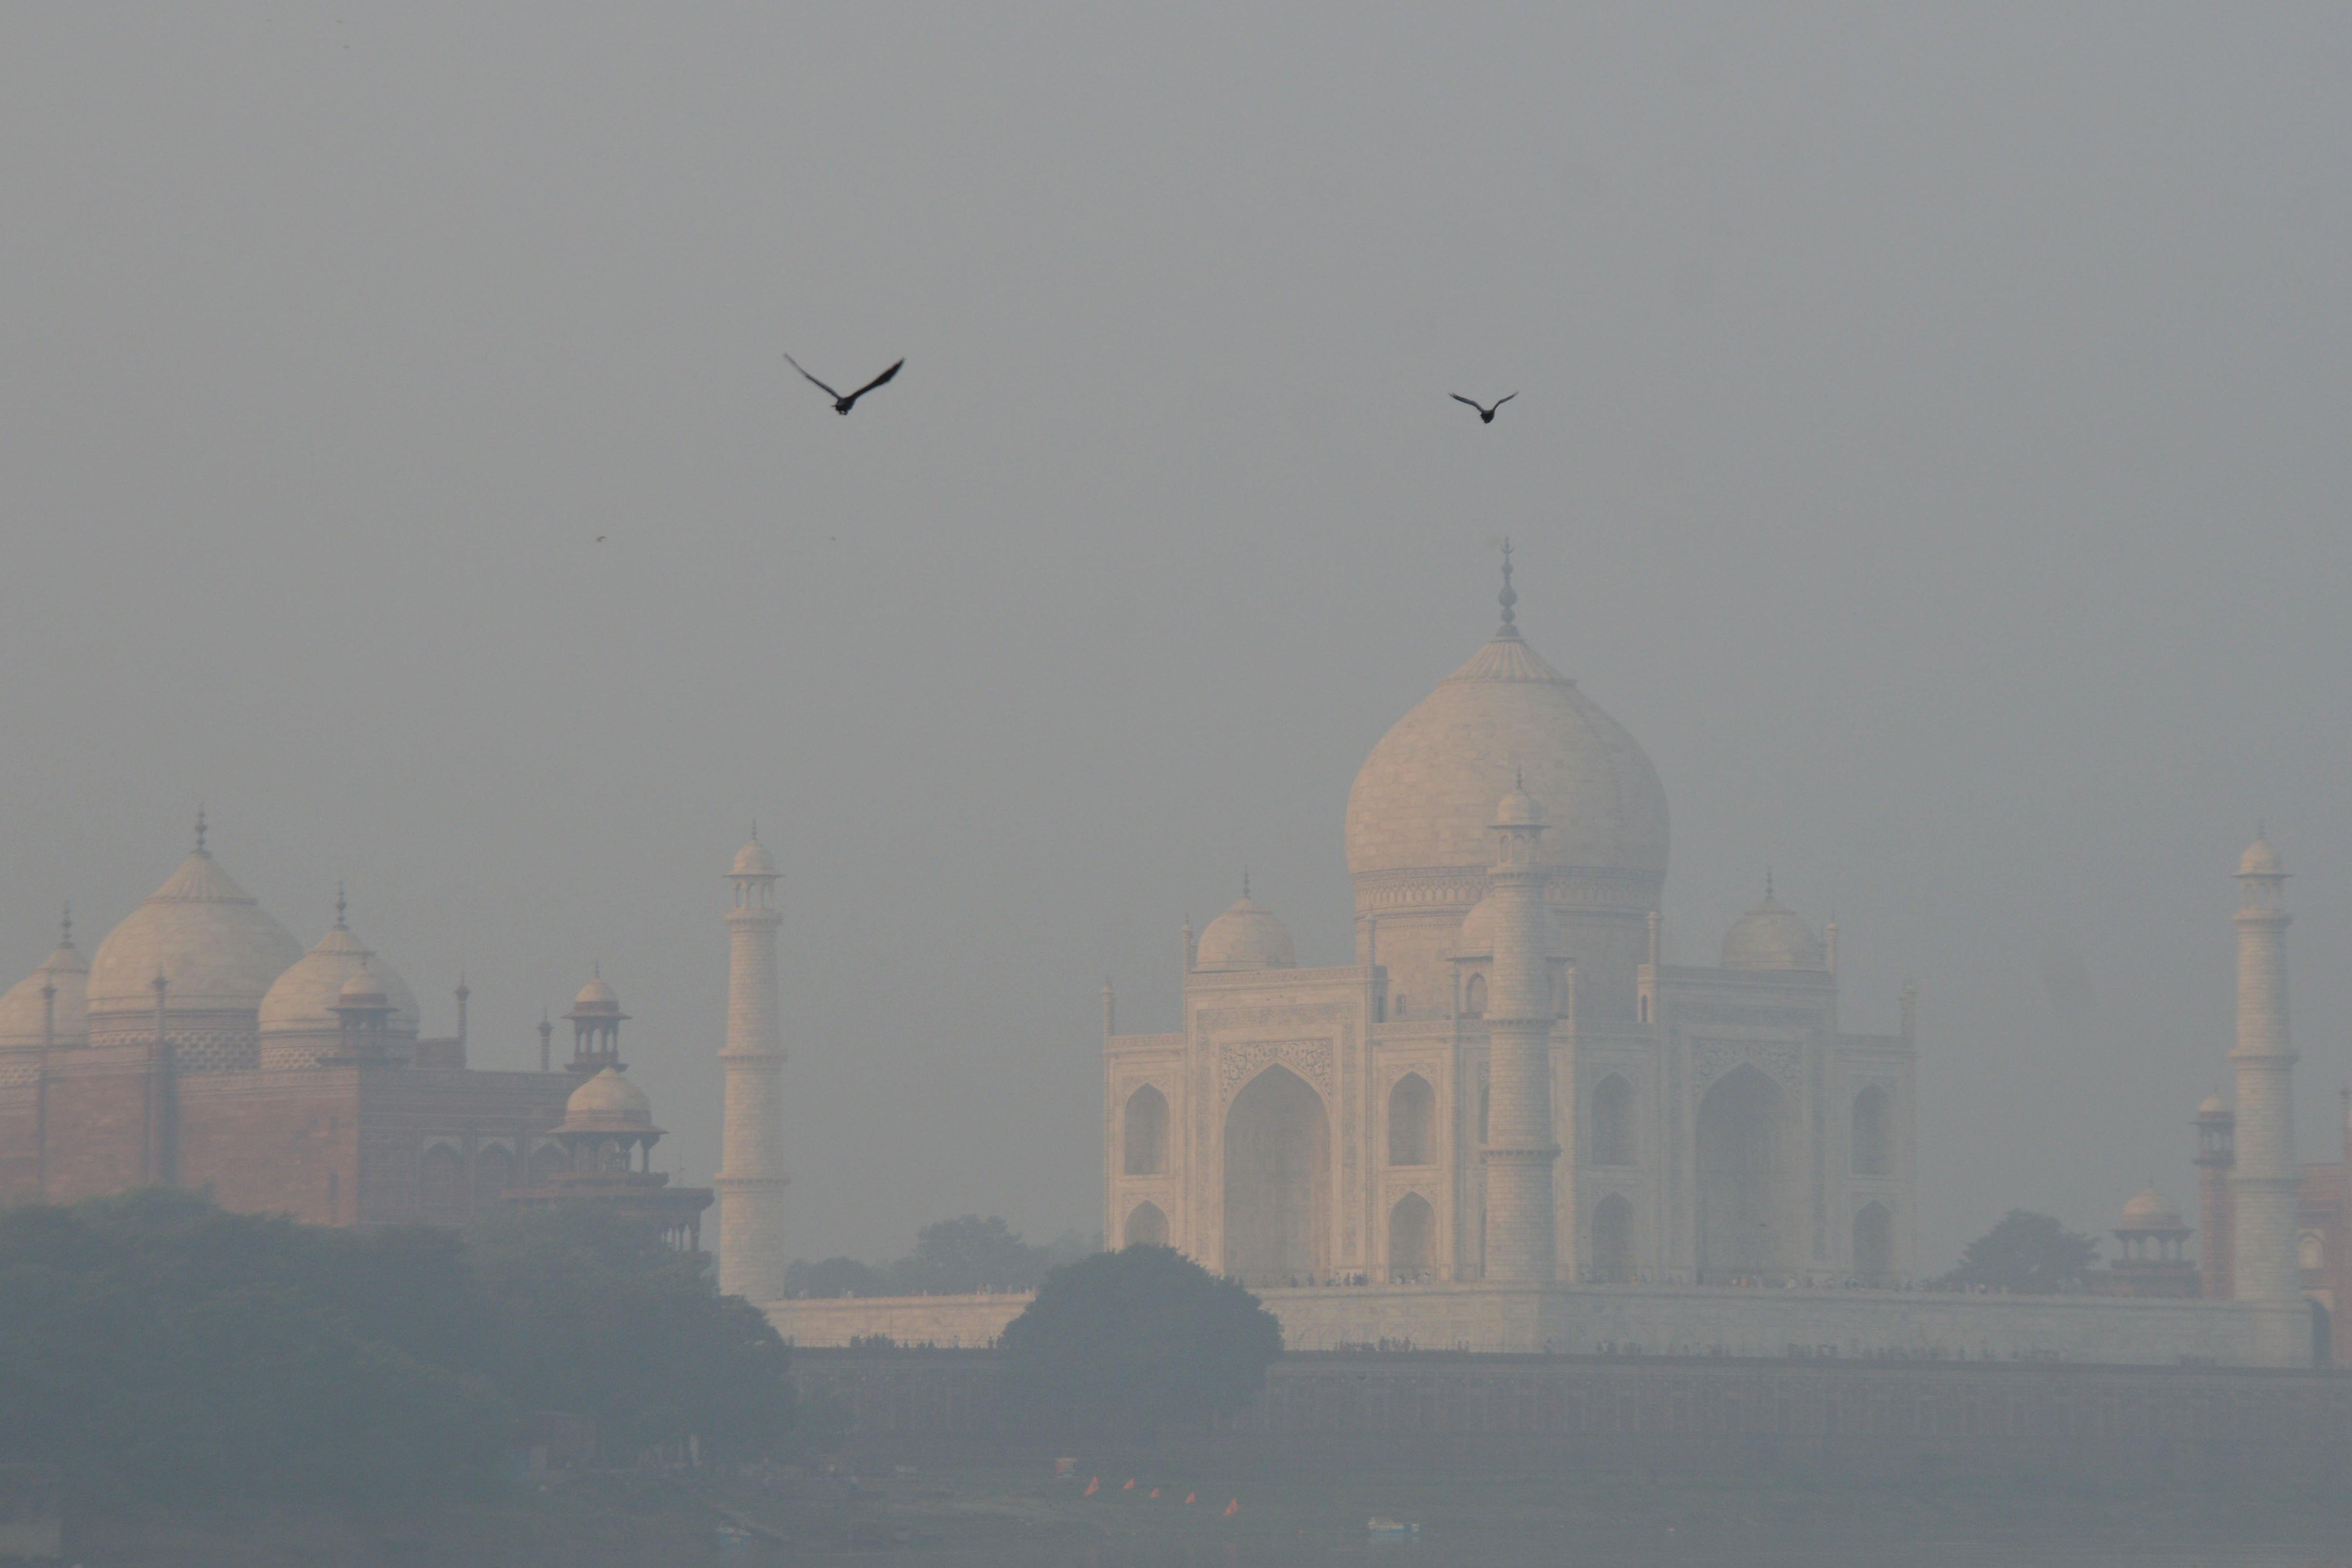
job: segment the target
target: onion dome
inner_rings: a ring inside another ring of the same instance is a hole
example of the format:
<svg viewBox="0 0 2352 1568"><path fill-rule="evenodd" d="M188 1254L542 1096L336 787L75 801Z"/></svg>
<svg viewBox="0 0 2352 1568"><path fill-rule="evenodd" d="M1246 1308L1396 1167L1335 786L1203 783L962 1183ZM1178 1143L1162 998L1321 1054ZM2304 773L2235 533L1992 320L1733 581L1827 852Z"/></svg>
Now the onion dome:
<svg viewBox="0 0 2352 1568"><path fill-rule="evenodd" d="M390 1005L383 984L363 966L361 972L353 974L340 988L337 998L338 1009L389 1009Z"/></svg>
<svg viewBox="0 0 2352 1568"><path fill-rule="evenodd" d="M2229 1106L2218 1092L2209 1094L2198 1108L2198 1115L2201 1117L2229 1114Z"/></svg>
<svg viewBox="0 0 2352 1568"><path fill-rule="evenodd" d="M273 984L258 1008L258 1026L264 1038L293 1032L322 1031L331 1037L339 1027L335 1010L347 982L364 974L394 1010L386 1026L389 1033L414 1040L419 1029L420 1014L414 994L403 979L361 942L343 921L339 900L338 921L317 943Z"/></svg>
<svg viewBox="0 0 2352 1568"><path fill-rule="evenodd" d="M1772 898L1769 878L1764 900L1738 921L1724 939L1721 963L1727 969L1748 971L1781 970L1801 971L1825 971L1826 955L1823 944L1801 918Z"/></svg>
<svg viewBox="0 0 2352 1568"><path fill-rule="evenodd" d="M1489 895L1478 902L1464 918L1456 948L1456 955L1465 957L1491 957L1494 952L1498 914L1493 897Z"/></svg>
<svg viewBox="0 0 2352 1568"><path fill-rule="evenodd" d="M1494 826L1497 828L1539 826L1543 825L1542 814L1535 800L1516 782L1514 787L1498 804Z"/></svg>
<svg viewBox="0 0 2352 1568"><path fill-rule="evenodd" d="M37 1048L51 1038L59 1047L88 1045L87 989L90 965L72 944L70 914L66 917L60 944L26 977L0 996L0 1049ZM44 997L44 988L54 991L51 996Z"/></svg>
<svg viewBox="0 0 2352 1568"><path fill-rule="evenodd" d="M164 884L103 939L92 959L87 994L93 1044L131 1043L152 1038L155 1001L153 983L160 972L167 983L167 1020L192 1014L214 1016L190 1026L207 1034L243 1036L249 1051L255 1012L275 981L303 956L298 942L202 848L201 817L198 846Z"/></svg>
<svg viewBox="0 0 2352 1568"><path fill-rule="evenodd" d="M1355 778L1346 812L1346 851L1349 872L1358 879L1430 871L1484 872L1492 863L1493 804L1522 775L1526 788L1557 814L1539 847L1539 864L1594 871L1612 881L1631 874L1648 883L1663 878L1668 863L1669 831L1666 798L1654 768L1631 734L1532 650L1514 626L1507 556L1502 626L1480 650L1389 730L1370 753Z"/></svg>
<svg viewBox="0 0 2352 1568"><path fill-rule="evenodd" d="M2152 1186L2131 1198L2124 1207L2118 1231L2159 1231L2184 1229L2181 1212Z"/></svg>
<svg viewBox="0 0 2352 1568"><path fill-rule="evenodd" d="M730 873L732 877L754 877L773 878L782 876L780 869L771 852L756 838L756 835L736 853Z"/></svg>
<svg viewBox="0 0 2352 1568"><path fill-rule="evenodd" d="M2258 836L2257 840L2246 849L2242 856L2237 875L2243 877L2282 877L2285 875L2281 858L2264 837Z"/></svg>
<svg viewBox="0 0 2352 1568"><path fill-rule="evenodd" d="M620 1068L607 1066L576 1089L567 1100L566 1118L558 1132L644 1133L659 1131L653 1123L649 1097L624 1076Z"/></svg>
<svg viewBox="0 0 2352 1568"><path fill-rule="evenodd" d="M1243 897L1206 926L1197 943L1194 969L1200 972L1231 972L1296 967L1295 949L1289 933L1274 913L1247 896L1246 882Z"/></svg>

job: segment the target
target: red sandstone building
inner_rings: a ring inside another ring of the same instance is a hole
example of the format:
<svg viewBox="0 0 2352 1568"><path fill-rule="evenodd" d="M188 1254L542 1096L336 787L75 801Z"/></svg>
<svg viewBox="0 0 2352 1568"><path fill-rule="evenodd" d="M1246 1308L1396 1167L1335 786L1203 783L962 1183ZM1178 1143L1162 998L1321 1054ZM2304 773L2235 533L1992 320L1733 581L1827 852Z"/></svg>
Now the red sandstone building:
<svg viewBox="0 0 2352 1568"><path fill-rule="evenodd" d="M667 1176L605 1170L619 1139L584 1136L598 1127L566 1127L568 1101L611 1068L613 1076L592 1100L614 1100L621 1010L601 977L583 988L571 1016L576 1040L569 1071L551 1070L548 1025L541 1025L541 1071L483 1071L467 1066L466 986L458 985L456 1036L420 1040L418 1006L405 984L359 941L341 915L308 953L210 857L200 816L194 852L84 961L70 937L0 1000L0 1204L73 1201L152 1184L210 1189L223 1206L338 1226L403 1222L458 1224L512 1192L541 1194L587 1164L607 1179L568 1183L592 1202L609 1186L692 1247L709 1192L662 1188ZM657 1136L641 1092L622 1085L643 1121L617 1131L643 1150Z"/></svg>

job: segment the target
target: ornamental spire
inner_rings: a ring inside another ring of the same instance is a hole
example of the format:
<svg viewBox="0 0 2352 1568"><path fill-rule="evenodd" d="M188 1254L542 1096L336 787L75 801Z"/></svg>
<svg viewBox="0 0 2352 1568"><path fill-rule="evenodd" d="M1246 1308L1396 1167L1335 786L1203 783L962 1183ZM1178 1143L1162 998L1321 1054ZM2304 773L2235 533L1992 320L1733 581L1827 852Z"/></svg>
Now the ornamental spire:
<svg viewBox="0 0 2352 1568"><path fill-rule="evenodd" d="M207 826L204 805L200 802L196 816L194 830L194 851L196 855L209 858L205 844Z"/></svg>
<svg viewBox="0 0 2352 1568"><path fill-rule="evenodd" d="M1515 616L1516 591L1510 586L1513 569L1511 562L1512 545L1507 536L1502 543L1502 586L1496 597L1501 608L1501 616L1496 636L1516 637Z"/></svg>
<svg viewBox="0 0 2352 1568"><path fill-rule="evenodd" d="M61 920L61 946L68 948L72 947L72 919L69 900L63 906Z"/></svg>
<svg viewBox="0 0 2352 1568"><path fill-rule="evenodd" d="M335 905L334 929L346 929L346 902L344 882L339 878Z"/></svg>

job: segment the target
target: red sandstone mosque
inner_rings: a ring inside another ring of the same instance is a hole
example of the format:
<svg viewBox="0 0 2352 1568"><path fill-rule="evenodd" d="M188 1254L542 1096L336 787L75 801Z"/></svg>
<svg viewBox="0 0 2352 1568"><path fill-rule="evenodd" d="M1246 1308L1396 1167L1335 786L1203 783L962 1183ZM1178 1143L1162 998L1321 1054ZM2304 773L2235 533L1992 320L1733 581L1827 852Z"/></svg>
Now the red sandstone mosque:
<svg viewBox="0 0 2352 1568"><path fill-rule="evenodd" d="M339 894L334 922L307 952L210 855L200 812L194 852L85 959L73 943L69 916L58 949L0 998L0 1203L73 1201L152 1184L210 1189L225 1207L336 1226L401 1222L459 1224L490 1205L581 1198L646 1216L683 1249L699 1250L699 1217L709 1191L670 1187L647 1157L661 1133L646 1094L623 1075L620 1003L602 976L590 979L567 1016L575 1033L572 1058L558 1071L549 1060L552 1023L541 1023L541 1071L487 1071L467 1066L467 985L457 987L455 1037L421 1039L419 1009L408 984L349 928Z"/></svg>

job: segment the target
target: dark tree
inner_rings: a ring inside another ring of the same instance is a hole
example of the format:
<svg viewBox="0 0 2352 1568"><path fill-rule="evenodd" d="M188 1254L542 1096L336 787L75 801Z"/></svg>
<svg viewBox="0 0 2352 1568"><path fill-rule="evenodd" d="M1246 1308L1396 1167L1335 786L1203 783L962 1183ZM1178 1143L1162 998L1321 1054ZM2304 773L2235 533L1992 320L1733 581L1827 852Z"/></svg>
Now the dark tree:
<svg viewBox="0 0 2352 1568"><path fill-rule="evenodd" d="M1218 1279L1169 1247L1137 1245L1055 1269L1034 1301L1008 1328L1003 1341L1013 1395L1032 1416L1057 1431L1147 1440L1163 1430L1196 1425L1241 1408L1263 1388L1267 1369L1282 1350L1279 1321L1240 1285Z"/></svg>
<svg viewBox="0 0 2352 1568"><path fill-rule="evenodd" d="M2096 1260L2098 1245L2095 1237L2065 1231L2056 1217L2012 1209L1985 1235L1969 1244L1958 1267L1933 1283L1944 1289L1985 1289L2025 1294L2053 1294L2081 1289L2084 1272Z"/></svg>
<svg viewBox="0 0 2352 1568"><path fill-rule="evenodd" d="M796 1258L787 1267L783 1283L786 1295L817 1298L871 1297L885 1293L884 1272L862 1261L845 1257L836 1257L814 1262Z"/></svg>
<svg viewBox="0 0 2352 1568"><path fill-rule="evenodd" d="M889 1286L898 1292L935 1294L1025 1289L1038 1285L1049 1268L1044 1249L1030 1247L1001 1217L969 1215L927 1225L919 1233L913 1254L888 1270Z"/></svg>

